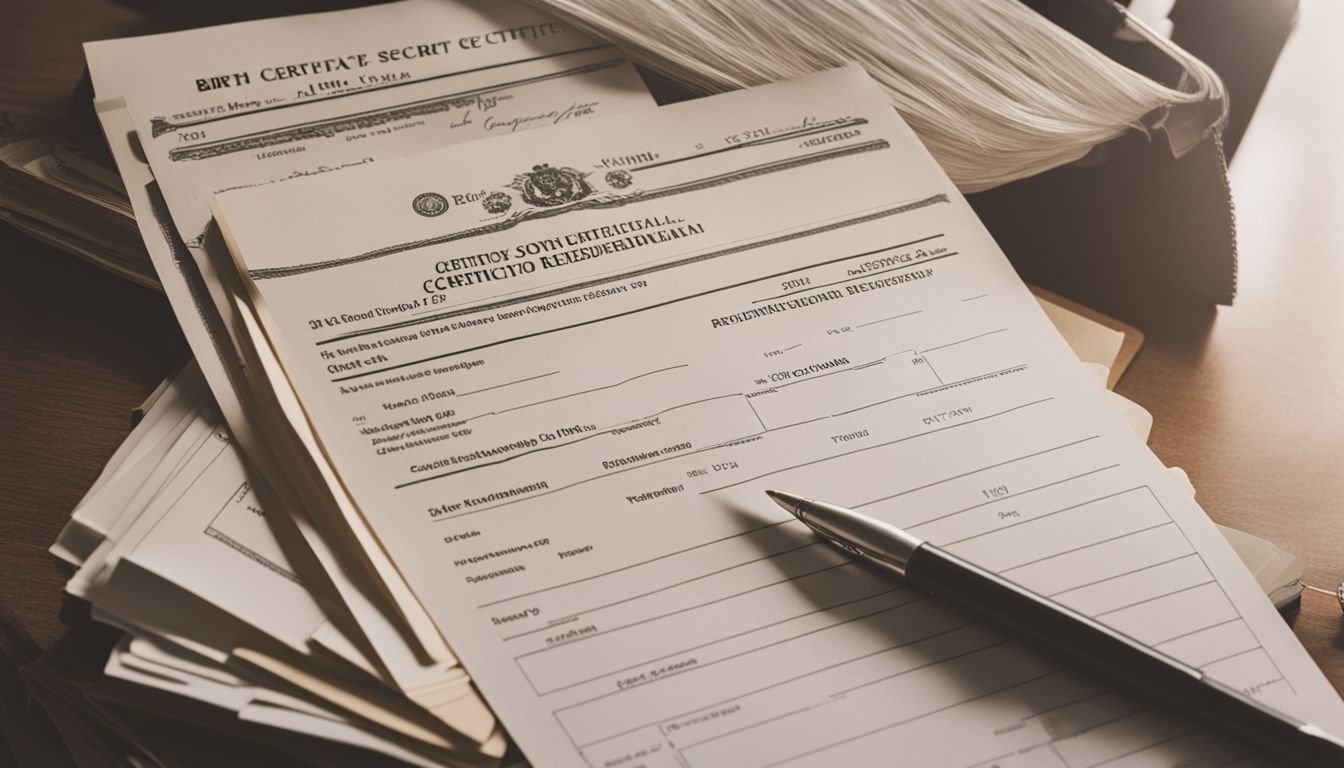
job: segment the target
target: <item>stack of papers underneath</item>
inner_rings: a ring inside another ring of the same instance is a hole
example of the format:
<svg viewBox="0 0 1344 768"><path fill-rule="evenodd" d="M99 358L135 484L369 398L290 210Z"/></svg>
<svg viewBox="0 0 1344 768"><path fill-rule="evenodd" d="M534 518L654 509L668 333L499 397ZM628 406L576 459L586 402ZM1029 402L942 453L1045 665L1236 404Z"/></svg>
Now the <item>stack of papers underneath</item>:
<svg viewBox="0 0 1344 768"><path fill-rule="evenodd" d="M96 264L131 281L156 290L161 289L143 242L140 238L129 199L100 136L74 133L27 139L0 146L0 217L33 237Z"/></svg>
<svg viewBox="0 0 1344 768"><path fill-rule="evenodd" d="M1042 291L1034 304L953 187L857 67L658 110L622 53L514 2L407 0L389 5L86 45L98 112L119 176L111 176L87 142L41 139L0 147L0 214L39 237L166 294L197 357L159 387L51 549L73 571L66 590L97 621L125 632L104 665L122 706L150 710L181 701L180 717L266 730L297 755L313 739L365 758L417 765L498 766L516 743L538 764L674 765L699 748L710 765L745 765L736 737L760 727L780 760L827 759L821 728L793 728L790 718L812 709L853 731L862 717L895 717L878 684L902 677L881 664L913 664L929 697L971 694L972 710L935 710L854 735L854 756L873 756L872 732L965 716L966 741L919 739L922 748L1033 760L1048 750L1090 755L1226 756L1229 746L1152 711L922 597L910 597L912 623L883 626L908 597L773 522L754 523L757 480L886 446L897 460L870 453L809 477L853 492L911 494L935 514L920 525L1083 611L1118 617L1136 636L1300 711L1340 715L1306 656L1263 614L1263 600L1178 482L1143 449L1153 417L1111 389L1142 343L1138 332ZM763 293L650 333L618 331L512 354L506 346L660 309L760 283ZM1287 598L1302 566L1265 543L1228 534L1265 593ZM301 348L331 403L303 391L287 317L310 300L316 309L298 326L324 336ZM805 673L798 669L899 632L933 633ZM1016 724L1002 729L972 703L997 694ZM1149 602L1194 622L1169 638ZM632 484L598 503L582 495L609 478ZM837 425L793 446L771 432L818 430ZM290 278L312 274L331 281L306 293ZM1072 697L1044 720L1027 710ZM730 380L747 359L760 370ZM370 486L391 496L369 505Z"/></svg>
<svg viewBox="0 0 1344 768"><path fill-rule="evenodd" d="M194 219L219 185L242 186L301 178L492 134L507 134L654 105L640 78L618 51L514 2L408 0L376 7L274 19L86 45L96 104L112 160L73 139L32 139L0 148L0 212L31 233L137 282L165 291L200 358L165 382L141 408L144 416L78 507L51 552L76 569L66 591L89 606L94 619L127 631L107 662L107 677L146 691L146 696L121 695L122 704L148 708L166 694L230 715L237 724L263 725L413 765L494 765L504 758L505 733L444 641L411 633L365 570L368 556L310 517L301 498L279 496L254 468L270 458L249 422L261 416L244 402L225 336L210 302L213 274L193 259L202 234ZM174 165L150 168L143 145L173 141ZM214 139L227 132L243 138L221 144ZM442 212L426 201L423 216Z"/></svg>
<svg viewBox="0 0 1344 768"><path fill-rule="evenodd" d="M158 387L138 410L140 420L73 513L51 552L77 570L69 593L91 601L96 618L128 632L106 663L107 676L232 713L238 721L328 739L420 766L459 761L402 734L388 735L381 725L416 719L405 706L352 712L339 690L307 677L277 678L256 664L258 648L288 647L291 661L308 656L317 667L337 674L356 698L366 694L378 671L323 613L322 605L303 590L250 490L247 465L220 424L198 366L193 362ZM1136 330L1111 321L1101 322L1060 297L1037 290L1042 309L1100 384L1119 378L1142 339ZM1219 527L1278 606L1300 595L1301 561L1250 535ZM1111 392L1114 407L1140 426L1146 410ZM494 752L504 746L496 732ZM478 698L463 699L479 708Z"/></svg>
<svg viewBox="0 0 1344 768"><path fill-rule="evenodd" d="M869 512L1323 729L1344 729L1344 706L1207 516L1142 442L1152 418L1105 391L1105 361L1092 381L965 202L858 66L744 91L352 168L339 174L216 192L200 251L219 279L218 307L245 370L267 443L303 465L259 464L272 486L290 486L351 531L347 539L396 566L379 575L398 611L449 643L525 755L545 765L772 765L872 761L898 747L919 764L1157 763L1226 761L1242 745L1076 675L1053 658L822 546L789 515L762 507L765 488L792 490ZM479 188L483 197L426 217L414 203ZM162 140L148 154L171 164L174 150Z"/></svg>
<svg viewBox="0 0 1344 768"><path fill-rule="evenodd" d="M1282 550L1272 543L1241 531L1223 526L1219 528L1275 606L1282 612L1289 613L1299 608L1303 585L1302 578L1306 566L1305 559Z"/></svg>

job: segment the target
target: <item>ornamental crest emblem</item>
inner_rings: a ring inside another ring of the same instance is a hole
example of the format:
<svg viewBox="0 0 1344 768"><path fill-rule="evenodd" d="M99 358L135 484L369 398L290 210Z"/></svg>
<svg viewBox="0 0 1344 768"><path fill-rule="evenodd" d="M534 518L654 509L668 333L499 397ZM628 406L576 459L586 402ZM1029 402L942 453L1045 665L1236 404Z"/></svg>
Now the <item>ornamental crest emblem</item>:
<svg viewBox="0 0 1344 768"><path fill-rule="evenodd" d="M482 199L482 206L489 214L500 214L506 212L511 206L511 200L508 194L500 191L496 191L491 193Z"/></svg>
<svg viewBox="0 0 1344 768"><path fill-rule="evenodd" d="M623 169L615 169L607 173L605 177L606 182L615 189L623 189L627 187L632 183L633 179L630 173Z"/></svg>
<svg viewBox="0 0 1344 768"><path fill-rule="evenodd" d="M566 204L586 198L594 191L582 173L572 168L564 167L556 168L547 164L535 165L531 172L518 175L510 186L520 192L524 201L536 207L553 207Z"/></svg>
<svg viewBox="0 0 1344 768"><path fill-rule="evenodd" d="M435 217L445 212L449 206L447 199L442 194L427 192L416 196L412 202L412 207L415 212L426 217Z"/></svg>

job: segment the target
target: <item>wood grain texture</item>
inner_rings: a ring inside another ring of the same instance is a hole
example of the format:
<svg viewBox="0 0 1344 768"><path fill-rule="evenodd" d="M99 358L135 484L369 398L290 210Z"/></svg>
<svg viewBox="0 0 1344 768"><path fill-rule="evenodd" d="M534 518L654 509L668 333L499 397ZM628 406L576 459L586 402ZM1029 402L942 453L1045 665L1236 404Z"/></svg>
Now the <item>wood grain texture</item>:
<svg viewBox="0 0 1344 768"><path fill-rule="evenodd" d="M85 69L81 46L84 41L112 38L157 31L154 24L137 14L111 3L80 0L3 0L0 4L0 130L20 137L53 131L66 120L72 92Z"/></svg>
<svg viewBox="0 0 1344 768"><path fill-rule="evenodd" d="M1165 462L1188 470L1206 510L1215 520L1260 535L1308 558L1310 583L1332 588L1344 573L1344 412L1344 147L1336 135L1344 119L1344 57L1338 53L1338 31L1344 28L1344 9L1334 0L1304 0L1301 24L1269 86L1231 172L1241 238L1240 296L1233 308L1194 307L1158 296L1113 296L1080 290L1070 296L1141 328L1148 341L1118 390L1155 414L1152 447ZM72 508L129 428L129 411L188 354L165 300L0 226L0 413L0 603L45 647L60 635L59 596L65 578L45 552ZM155 31L154 24L134 13L98 0L50 0L25 3L0 0L0 130L34 133L60 125L83 67L80 41ZM1294 629L1337 688L1344 690L1344 622L1332 598L1308 593Z"/></svg>
<svg viewBox="0 0 1344 768"><path fill-rule="evenodd" d="M1146 332L1148 342L1118 391L1148 408L1155 418L1151 447L1167 464L1185 467L1197 489L1197 499L1214 520L1265 538L1307 559L1306 581L1333 591L1344 575L1344 291L1344 147L1337 127L1344 123L1344 58L1339 49L1339 32L1344 29L1344 6L1332 0L1303 0L1300 22L1282 57L1230 170L1239 237L1239 291L1235 306L1203 311L1139 299L1113 311ZM1325 595L1308 594L1294 630L1339 691L1344 691L1344 623L1338 603Z"/></svg>
<svg viewBox="0 0 1344 768"><path fill-rule="evenodd" d="M188 353L165 299L18 233L0 223L0 419L0 607L46 648L65 630L57 617L66 576L46 551L76 503L129 430L130 412ZM151 31L153 26L113 4L57 0L56 2L0 3L0 129L23 135L56 130L67 118L71 96L84 70L81 41Z"/></svg>

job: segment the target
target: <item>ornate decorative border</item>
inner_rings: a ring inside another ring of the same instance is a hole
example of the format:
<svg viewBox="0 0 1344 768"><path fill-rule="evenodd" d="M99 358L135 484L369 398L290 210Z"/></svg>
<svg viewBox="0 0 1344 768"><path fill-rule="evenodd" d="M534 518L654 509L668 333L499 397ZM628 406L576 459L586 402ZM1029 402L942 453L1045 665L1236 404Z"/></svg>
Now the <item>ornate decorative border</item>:
<svg viewBox="0 0 1344 768"><path fill-rule="evenodd" d="M560 78L587 74L622 65L625 59L612 59L561 71L374 110L259 132L203 144L179 147L169 151L169 159L174 162L213 158L232 153L250 151L296 142L331 137L335 135L442 112L474 104L482 95ZM155 117L152 121L154 136L173 131L180 127Z"/></svg>
<svg viewBox="0 0 1344 768"><path fill-rule="evenodd" d="M848 156L886 149L891 146L886 140L877 139L853 145L821 151L788 159L765 163L718 175L648 191L638 191L625 195L609 192L587 197L562 207L534 208L518 211L502 221L422 240L389 246L353 256L297 265L249 270L250 277L255 280L288 277L375 259L412 250L509 230L526 221L556 216L575 211L595 209L610 209L696 191Z"/></svg>

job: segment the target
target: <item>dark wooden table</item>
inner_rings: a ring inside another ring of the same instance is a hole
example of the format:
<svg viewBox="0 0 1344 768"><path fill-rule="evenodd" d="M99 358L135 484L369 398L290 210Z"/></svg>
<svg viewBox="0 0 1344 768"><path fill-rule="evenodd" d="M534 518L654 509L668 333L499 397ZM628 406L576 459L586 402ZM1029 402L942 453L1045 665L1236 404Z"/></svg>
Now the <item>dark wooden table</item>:
<svg viewBox="0 0 1344 768"><path fill-rule="evenodd" d="M1090 299L1101 309L1144 330L1148 341L1118 390L1148 408L1156 418L1151 445L1164 461L1188 470L1204 507L1215 520L1260 535L1308 559L1307 582L1333 589L1344 571L1344 420L1344 144L1337 135L1344 118L1344 56L1338 53L1338 32L1344 29L1344 7L1331 0L1304 0L1301 20L1231 170L1241 241L1240 292L1236 307L1215 309L1138 297ZM0 609L46 648L64 632L57 615L64 578L46 552L74 505L129 429L129 411L189 354L165 299L0 226L0 605ZM83 68L81 41L151 32L183 20L156 20L99 0L0 1L0 132L23 136L54 129L63 120ZM1344 691L1344 621L1333 597L1308 592L1294 630L1337 687Z"/></svg>

